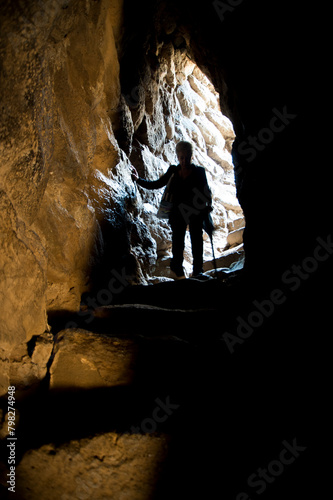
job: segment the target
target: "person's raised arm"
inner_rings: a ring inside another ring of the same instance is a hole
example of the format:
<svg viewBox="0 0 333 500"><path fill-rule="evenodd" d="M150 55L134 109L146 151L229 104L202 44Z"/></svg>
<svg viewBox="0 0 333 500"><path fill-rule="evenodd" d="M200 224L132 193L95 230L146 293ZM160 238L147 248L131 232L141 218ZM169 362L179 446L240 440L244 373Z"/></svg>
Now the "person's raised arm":
<svg viewBox="0 0 333 500"><path fill-rule="evenodd" d="M133 166L132 169L132 180L142 187L148 189L158 189L166 185L168 182L171 176L174 172L175 171L175 167L174 166L170 166L166 173L162 175L158 180L152 181L146 180L140 177L139 176L135 168Z"/></svg>

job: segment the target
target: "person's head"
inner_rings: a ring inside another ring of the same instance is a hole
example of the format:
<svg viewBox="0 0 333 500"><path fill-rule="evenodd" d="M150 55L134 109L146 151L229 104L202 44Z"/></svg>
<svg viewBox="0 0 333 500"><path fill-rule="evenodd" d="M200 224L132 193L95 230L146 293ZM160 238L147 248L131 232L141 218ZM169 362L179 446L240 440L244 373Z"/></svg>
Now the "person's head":
<svg viewBox="0 0 333 500"><path fill-rule="evenodd" d="M178 159L179 162L181 166L186 165L190 165L193 153L193 148L191 143L184 141L180 141L176 146L176 152Z"/></svg>

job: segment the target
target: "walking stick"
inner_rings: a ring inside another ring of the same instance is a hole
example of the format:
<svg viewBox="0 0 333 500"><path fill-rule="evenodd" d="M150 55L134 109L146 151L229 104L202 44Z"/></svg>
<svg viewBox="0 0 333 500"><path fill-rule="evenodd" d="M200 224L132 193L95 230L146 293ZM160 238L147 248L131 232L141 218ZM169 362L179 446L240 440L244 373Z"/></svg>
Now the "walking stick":
<svg viewBox="0 0 333 500"><path fill-rule="evenodd" d="M213 259L215 274L216 279L218 276L217 272L217 268L215 256L213 241L213 231L215 230L213 222L210 213L208 213L205 217L203 223L203 228L207 233L209 236L211 243L211 244Z"/></svg>
<svg viewBox="0 0 333 500"><path fill-rule="evenodd" d="M215 275L216 279L218 277L216 261L215 256L214 250L213 239L212 234L208 236L210 236L211 245L212 249L213 261L214 265Z"/></svg>

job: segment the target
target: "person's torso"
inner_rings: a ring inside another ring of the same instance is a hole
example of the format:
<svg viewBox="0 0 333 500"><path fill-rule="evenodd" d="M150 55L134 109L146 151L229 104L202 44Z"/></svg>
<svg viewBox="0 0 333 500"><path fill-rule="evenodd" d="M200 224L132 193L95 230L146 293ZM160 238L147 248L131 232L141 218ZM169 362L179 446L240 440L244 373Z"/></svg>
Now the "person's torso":
<svg viewBox="0 0 333 500"><path fill-rule="evenodd" d="M178 165L175 170L170 188L172 195L174 205L178 205L182 203L193 207L198 191L202 192L204 187L203 177L200 173L200 167L194 166L196 165L191 165L192 169L191 173L185 177L180 176L180 168Z"/></svg>

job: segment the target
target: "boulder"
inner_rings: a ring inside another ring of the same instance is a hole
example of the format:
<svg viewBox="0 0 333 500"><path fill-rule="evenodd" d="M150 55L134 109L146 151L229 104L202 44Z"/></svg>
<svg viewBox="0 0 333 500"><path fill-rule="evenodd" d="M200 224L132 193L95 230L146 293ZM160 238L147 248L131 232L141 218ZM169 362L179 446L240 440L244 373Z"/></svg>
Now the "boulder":
<svg viewBox="0 0 333 500"><path fill-rule="evenodd" d="M230 221L227 226L229 231L234 231L245 227L245 221L244 217L239 217Z"/></svg>
<svg viewBox="0 0 333 500"><path fill-rule="evenodd" d="M227 239L227 241L230 246L230 247L238 245L242 243L243 242L243 238L244 228L239 228L241 229L238 229L229 233Z"/></svg>
<svg viewBox="0 0 333 500"><path fill-rule="evenodd" d="M16 398L24 397L29 393L34 392L45 378L48 372L48 364L52 353L54 341L52 333L46 332L41 335L32 338L28 344L24 342L20 344L16 344L10 355L6 354L2 355L0 350L0 356L7 359L1 359L1 364L0 391L1 395L6 394L9 385L14 385L16 389Z"/></svg>
<svg viewBox="0 0 333 500"><path fill-rule="evenodd" d="M106 387L111 387L130 384L133 379L136 350L135 342L131 340L95 334L85 330L73 328L61 331L56 335L53 360L50 369L50 390L58 390L80 388L84 389Z"/></svg>

